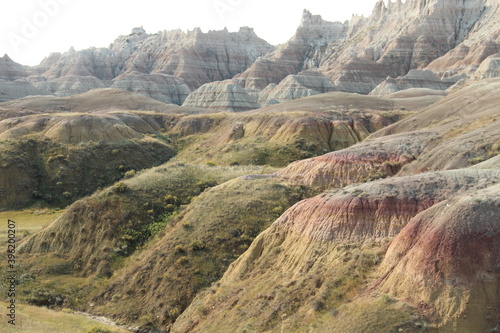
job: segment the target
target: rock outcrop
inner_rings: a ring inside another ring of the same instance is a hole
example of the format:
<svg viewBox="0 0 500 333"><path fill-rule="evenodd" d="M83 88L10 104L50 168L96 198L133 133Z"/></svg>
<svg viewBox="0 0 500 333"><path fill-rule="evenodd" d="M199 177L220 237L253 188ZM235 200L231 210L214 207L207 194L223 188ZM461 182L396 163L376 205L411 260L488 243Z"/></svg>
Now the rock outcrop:
<svg viewBox="0 0 500 333"><path fill-rule="evenodd" d="M187 85L180 79L172 75L168 75L159 73L155 74L148 74L136 72L134 71L114 79L111 87L117 89L122 89L135 92L152 98L162 102L171 104L182 105L191 91Z"/></svg>
<svg viewBox="0 0 500 333"><path fill-rule="evenodd" d="M450 77L454 75L463 73L469 75L473 73L477 68L487 57L500 51L500 29L499 31L500 3L496 0L485 0L475 3L471 2L466 4L465 11L477 12L479 9L481 14L478 20L472 17L467 21L462 21L459 26L466 37L457 41L457 45L443 56L433 61L427 68L442 76ZM477 6L476 8L471 6Z"/></svg>
<svg viewBox="0 0 500 333"><path fill-rule="evenodd" d="M318 71L304 71L294 75L289 75L278 84L271 84L260 92L258 102L262 105L270 105L302 98L322 93L333 92L335 89L332 82L326 77Z"/></svg>
<svg viewBox="0 0 500 333"><path fill-rule="evenodd" d="M268 55L258 58L253 65L243 73L235 77L240 84L245 88L258 89L263 89L273 83L277 84L290 74L296 74L304 70L316 68L321 58L323 48L332 43L345 37L347 29L347 25L339 22L329 22L324 20L318 15L313 15L308 11L304 9L302 20L295 34L287 43Z"/></svg>
<svg viewBox="0 0 500 333"><path fill-rule="evenodd" d="M497 0L474 0L466 2L455 0L423 0L386 2L379 0L369 18L354 16L344 23L324 21L320 16L304 11L301 23L293 37L285 44L276 49L255 35L252 29L245 27L231 34L228 30L203 32L198 28L185 32L179 30L148 34L141 28L134 28L131 34L119 37L107 48L92 48L85 50L51 54L40 65L33 68L24 67L4 57L0 65L0 77L10 80L36 75L32 80L35 87L62 96L83 92L87 89L112 86L112 79L119 87L141 92L166 103L169 99L180 105L186 90L183 83L192 91L207 83L233 79L255 98L258 91L266 90L257 100L266 105L323 92L315 88L367 94L383 82L377 93L387 93L408 87L443 88L465 75L471 76L486 58L500 51L498 24L500 6ZM310 69L322 73L332 82L323 79L315 83L308 79L291 76ZM160 79L153 75L172 75L182 81ZM431 78L429 73L409 71L429 69L441 79ZM166 89L167 94L158 93L157 89Z"/></svg>
<svg viewBox="0 0 500 333"><path fill-rule="evenodd" d="M477 80L485 79L490 78L496 78L500 77L500 54L495 54L485 59L477 69L475 73L473 74L472 79Z"/></svg>
<svg viewBox="0 0 500 333"><path fill-rule="evenodd" d="M36 88L42 91L45 91L59 97L63 97L75 95L83 93L93 89L106 88L108 85L94 76L69 75L64 77L54 78L48 78L44 76L30 76L27 80Z"/></svg>
<svg viewBox="0 0 500 333"><path fill-rule="evenodd" d="M272 53L260 58L244 73L235 77L244 87L262 89L272 83L277 84L289 74L295 74L304 69L318 69L333 81L336 90L367 94L388 77L404 76L412 69L428 69L438 72L440 76L452 77L458 74L470 74L489 55L498 52L496 39L498 34L494 27L497 20L498 3L494 1L477 0L468 2L442 0L429 2L423 1L409 1L403 4L400 0L392 2L379 1L368 18L355 16L344 24L327 22L305 10L301 24L295 36L286 44ZM476 46L470 48L474 54L463 60L468 71L461 67L458 63L469 51L467 44ZM453 68L455 61L457 69L444 73L443 68ZM490 42L479 42L480 38L490 39Z"/></svg>
<svg viewBox="0 0 500 333"><path fill-rule="evenodd" d="M19 79L24 78L30 74L26 67L13 61L6 53L3 57L0 57L0 81L14 81Z"/></svg>
<svg viewBox="0 0 500 333"><path fill-rule="evenodd" d="M186 32L178 30L161 32L156 34L148 34L141 28L135 28L128 36L120 36L107 48L91 48L77 51L72 48L67 52L51 54L35 67L29 68L13 62L7 55L0 59L0 79L10 81L28 77L35 88L60 97L82 93L95 88L113 87L139 92L163 102L181 105L188 94L205 83L229 79L247 69L258 57L266 54L274 49L271 45L258 37L251 28L243 27L237 32L231 33L226 30L203 33L199 28ZM6 87L4 101L25 96L18 92L11 92Z"/></svg>
<svg viewBox="0 0 500 333"><path fill-rule="evenodd" d="M50 93L45 90L41 90L36 88L29 82L23 79L13 81L0 81L0 103L12 100L29 96L40 95L49 95Z"/></svg>
<svg viewBox="0 0 500 333"><path fill-rule="evenodd" d="M398 91L415 88L424 88L436 90L446 90L454 84L461 78L455 77L452 79L441 79L429 70L410 70L406 75L395 78L388 78L373 89L370 93L370 95L381 96L385 96Z"/></svg>
<svg viewBox="0 0 500 333"><path fill-rule="evenodd" d="M218 31L211 31L204 33L198 28L186 33L178 30L151 35L140 41L137 51L130 51L135 45L125 37L120 37L110 48L119 54L123 52L132 52L125 64L125 72L136 71L147 73L163 73L173 75L182 79L193 90L205 83L229 79L248 68L256 59L272 50L272 46L257 36L251 28L244 27L237 32L231 33L226 30Z"/></svg>
<svg viewBox="0 0 500 333"><path fill-rule="evenodd" d="M205 108L211 110L236 112L252 110L260 107L256 100L247 93L242 87L232 80L224 80L226 81L209 83L205 84L191 93L184 101L183 106L188 107L194 107Z"/></svg>
<svg viewBox="0 0 500 333"><path fill-rule="evenodd" d="M226 30L204 33L198 28L185 33L179 30L163 32L151 35L140 29L134 29L129 36L120 36L109 48L91 49L80 51L71 50L59 56L55 55L44 61L40 66L47 70L42 75L56 78L73 75L86 76L93 76L101 80L111 80L121 75L136 72L147 74L161 73L175 76L183 80L192 89L197 88L203 84L209 82L228 79L241 72L251 65L256 58L272 50L270 45L256 36L251 28L241 28L239 32L230 33Z"/></svg>

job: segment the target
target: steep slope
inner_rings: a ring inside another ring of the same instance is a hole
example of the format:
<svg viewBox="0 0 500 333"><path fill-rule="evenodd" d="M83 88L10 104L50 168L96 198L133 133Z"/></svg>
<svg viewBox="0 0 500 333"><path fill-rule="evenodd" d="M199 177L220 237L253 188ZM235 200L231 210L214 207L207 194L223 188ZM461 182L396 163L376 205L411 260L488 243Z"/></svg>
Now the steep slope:
<svg viewBox="0 0 500 333"><path fill-rule="evenodd" d="M258 95L265 88L267 92L260 99L260 105L307 96L318 90L296 77L286 78L304 71L312 70L322 72L330 81L328 91L343 91L367 94L389 77L387 84L394 86L392 79L405 76L412 70L430 69L443 81L406 78L400 88L415 88L427 83L444 87L464 76L471 76L484 60L500 51L498 22L500 3L496 0L475 0L464 2L460 0L419 0L387 2L380 0L368 18L354 16L347 22L328 22L306 10L294 36L286 44L275 48L255 35L254 30L245 26L233 34L226 30L203 33L199 28L185 32L178 30L149 34L141 28L134 28L131 34L119 37L107 48L90 48L85 50L51 54L39 66L28 68L15 63L6 56L0 63L0 78L9 81L25 79L36 89L60 96L69 96L93 89L113 86L143 93L161 101L181 104L187 91L192 91L207 83L235 79L240 86ZM5 100L37 92L26 88L18 91L6 88ZM265 98L279 83L286 92L272 92L276 97Z"/></svg>
<svg viewBox="0 0 500 333"><path fill-rule="evenodd" d="M48 113L71 112L94 112L120 110L131 111L136 110L138 111L143 110L154 111L164 113L206 113L210 110L195 108L185 108L174 105L163 103L138 93L129 92L124 90L104 88L106 89L97 89L81 94L69 97L61 98L50 96L33 96L6 102L0 104L1 111L0 116L1 119L23 115Z"/></svg>
<svg viewBox="0 0 500 333"><path fill-rule="evenodd" d="M98 188L108 186L123 177L127 171L139 170L161 164L169 160L176 152L174 145L165 135L165 123L171 113L196 113L204 110L179 107L165 104L141 95L121 90L92 90L82 95L62 98L40 96L31 97L3 103L0 110L0 156L2 160L0 167L1 174L0 185L3 194L0 199L3 208L21 207L35 202L54 205L66 205L85 195L89 195ZM150 111L129 111L134 110L152 110Z"/></svg>
<svg viewBox="0 0 500 333"><path fill-rule="evenodd" d="M230 329L278 332L285 327L290 331L299 331L316 326L320 332L359 332L354 328L346 329L355 314L352 309L338 306L346 302L359 302L367 296L362 292L385 252L384 243L387 237L393 237L413 224L412 217L451 196L486 188L499 182L500 173L490 170L457 170L390 179L345 188L301 201L285 212L272 226L257 237L248 250L230 266L220 281L209 290L199 295L175 323L172 332L216 332ZM371 310L376 311L392 309L397 312L394 319L387 313L375 319L367 329L382 327L387 331L396 330L409 322L413 325L420 320L422 315L415 307L376 303ZM393 284L409 293L413 293L413 287L399 285L395 276ZM430 250L440 243L422 236ZM391 246L396 249L398 238L407 242L411 238L398 236ZM388 258L399 261L400 257L389 250ZM400 272L408 277L408 284L413 275L402 268ZM498 226L496 226L491 239L498 241ZM483 253L494 253L496 247L492 247ZM479 239L474 239L474 246L482 244ZM430 270L419 268L417 275ZM446 282L445 278L436 276L437 281ZM370 309L357 309L363 312L370 314ZM427 304L432 304L432 299L426 298ZM451 299L446 295L442 301ZM467 220L472 221L473 217L467 216ZM465 234L468 227L462 226ZM387 267L384 262L381 272ZM420 299L410 303L416 305ZM412 317L411 312L420 314ZM391 292L394 297L400 296Z"/></svg>
<svg viewBox="0 0 500 333"><path fill-rule="evenodd" d="M389 77L381 83L370 92L370 95L380 96L384 96L403 90L418 88L424 88L436 90L445 90L449 88L457 82L458 78L442 80L429 70L410 70L406 75L398 77L394 79Z"/></svg>
<svg viewBox="0 0 500 333"><path fill-rule="evenodd" d="M308 11L304 9L302 20L294 36L285 44L266 56L258 58L246 71L241 74L236 76L237 82L245 88L258 89L262 90L272 83L278 84L283 79L290 74L296 74L304 70L316 67L321 55L321 49L327 45L343 38L347 30L347 25L339 22L329 22L325 21L318 15L313 15Z"/></svg>
<svg viewBox="0 0 500 333"><path fill-rule="evenodd" d="M480 20L474 22L468 21L460 22L460 25L468 25L471 29L464 40L458 40L457 46L441 57L429 64L428 69L433 71L444 77L463 73L468 75L474 72L476 69L487 57L500 51L500 31L499 27L500 3L496 0L484 0L476 5L480 7L483 6L481 10ZM475 5L471 2L470 5Z"/></svg>
<svg viewBox="0 0 500 333"><path fill-rule="evenodd" d="M75 203L47 228L24 241L19 250L26 260L23 269L38 270L37 279L42 281L51 271L50 263L55 259L70 266L69 271L73 276L98 276L102 278L113 276L108 285L92 300L87 298L93 305L89 308L85 305L86 310L115 316L118 321L144 325L153 324L158 327L170 324L186 307L199 290L218 280L229 264L247 249L252 240L286 209L301 198L300 188L293 188L260 173L269 173L270 169L251 167L220 167L187 165L175 162L149 170ZM75 295L70 288L61 296L67 302L74 302ZM150 273L143 275L146 268ZM135 288L143 284L145 288Z"/></svg>
<svg viewBox="0 0 500 333"><path fill-rule="evenodd" d="M236 164L250 164L284 166L292 161L348 147L364 139L369 134L407 115L409 110L415 110L436 100L417 100L413 98L401 99L389 99L345 93L330 93L312 96L271 106L254 111L236 114L222 114L179 116L172 116L166 126L166 130L180 147L181 152L178 157L186 161L205 162L209 161L227 165Z"/></svg>
<svg viewBox="0 0 500 333"><path fill-rule="evenodd" d="M232 167L218 169L205 166L186 165L173 162L137 175L137 177L125 180L82 200L76 202L52 224L48 228L28 239L21 248L20 252L31 253L55 253L64 257L74 263L73 272L77 274L110 276L116 267L113 267L113 257L125 257L133 253L135 249L145 244L149 237L154 236L148 226L157 223L157 227L164 227L169 221L173 213L179 210L179 206L188 203L207 188L248 173L261 171L257 168Z"/></svg>
<svg viewBox="0 0 500 333"><path fill-rule="evenodd" d="M159 73L155 74L147 74L136 72L134 71L113 80L112 88L118 89L122 89L135 92L162 102L171 104L182 105L187 97L191 92L188 86L180 79L172 75L168 75Z"/></svg>
<svg viewBox="0 0 500 333"><path fill-rule="evenodd" d="M30 97L1 104L0 121L0 145L3 162L1 167L6 176L0 183L6 194L1 201L9 207L24 205L35 200L43 200L57 205L66 204L101 187L106 186L119 179L128 171L150 167L165 162L177 152L179 158L190 162L230 165L266 165L283 166L292 161L347 147L365 138L371 133L404 117L408 111L397 111L402 105L411 110L412 101L343 94L320 95L253 112L238 114L225 113L212 114L206 109L168 105L136 93L113 89L99 89L69 97ZM106 159L110 161L103 172L81 172L84 169L94 170L101 161ZM29 154L19 153L26 148Z"/></svg>
<svg viewBox="0 0 500 333"><path fill-rule="evenodd" d="M51 56L39 66L45 70L42 76L58 78L74 75L81 76L93 76L101 80L111 80L115 78L125 76L134 71L145 74L163 73L176 76L184 81L190 89L194 89L208 82L227 79L245 70L258 57L273 49L269 44L256 36L251 28L241 28L239 32L230 33L226 30L204 33L198 28L188 32L178 30L161 32L156 34L148 34L141 28L135 28L129 36L121 36L116 39L109 49L91 49L80 51L71 50L65 54Z"/></svg>
<svg viewBox="0 0 500 333"><path fill-rule="evenodd" d="M483 61L477 69L471 79L479 80L483 79L500 77L500 53L495 54L490 56Z"/></svg>
<svg viewBox="0 0 500 333"><path fill-rule="evenodd" d="M91 194L99 188L107 186L122 178L129 171L147 168L164 163L175 155L174 147L163 140L152 137L153 134L145 135L132 129L121 120L111 118L82 116L47 120L48 124L53 123L43 136L34 135L30 137L29 127L38 125L45 119L38 119L10 131L2 136L4 140L0 145L0 156L2 160L0 167L0 185L3 194L0 198L0 204L7 209L20 208L37 203L42 205L65 206L77 199ZM110 129L109 133L100 136L95 134ZM147 123L138 119L130 119L143 125ZM92 140L101 138L100 142ZM27 137L21 136L27 133Z"/></svg>
<svg viewBox="0 0 500 333"><path fill-rule="evenodd" d="M258 102L262 105L269 105L298 99L322 93L334 91L333 83L327 78L319 72L310 70L308 71L303 71L295 75L289 75L277 85L271 84L259 93L259 97Z"/></svg>
<svg viewBox="0 0 500 333"><path fill-rule="evenodd" d="M498 217L500 205L500 184L486 189L455 197L420 214L410 221L405 229L394 239L380 268L382 278L376 283L379 289L397 297L428 305L430 314L434 317L440 332L455 332L459 331L476 332L495 332L500 322L500 262L497 254L500 249L500 228Z"/></svg>
<svg viewBox="0 0 500 333"><path fill-rule="evenodd" d="M355 16L344 23L323 21L320 16L314 16L304 10L302 21L295 35L282 47L258 60L242 74L235 77L243 87L263 90L271 83L277 84L289 74L294 74L307 69L317 69L331 79L336 90L367 94L388 77L394 78L405 75L412 69L429 69L444 77L450 77L461 74L470 75L486 57L498 52L498 0L477 0L465 2L461 1L440 0L426 1L421 0L386 2L381 0L375 6L371 15L367 18Z"/></svg>
<svg viewBox="0 0 500 333"><path fill-rule="evenodd" d="M141 254L140 259L131 263L124 270L117 272L110 282L110 286L104 290L94 300L96 306L95 310L114 315L121 320L129 321L135 317L149 317L148 321L140 323L153 325L163 329L168 328L184 310L199 291L209 286L220 278L231 262L245 251L254 238L288 207L300 199L299 191L268 177L255 175L251 175L230 181L206 191L194 200L157 242ZM123 295L117 305L117 295ZM138 284L145 288L135 288ZM145 269L149 272L146 276Z"/></svg>
<svg viewBox="0 0 500 333"><path fill-rule="evenodd" d="M331 54L321 63L320 70L332 79L341 90L367 93L388 76L395 77L406 74L409 70L426 68L433 60L440 57L471 36L471 31L478 22L493 22L497 19L493 16L486 18L482 14L496 6L498 1L488 1L480 0L467 2L443 0L425 1L417 0L402 2L398 0L394 2L389 1L387 7L384 1L380 1L375 7L370 17L350 21L350 29L344 43L331 46Z"/></svg>
<svg viewBox="0 0 500 333"><path fill-rule="evenodd" d="M22 98L27 96L38 95L49 95L50 93L45 90L41 90L36 88L30 83L26 81L22 80L10 81L0 81L0 103L14 99Z"/></svg>
<svg viewBox="0 0 500 333"><path fill-rule="evenodd" d="M250 96L244 89L232 80L227 80L219 82L206 83L191 93L186 99L183 106L205 108L218 111L227 111L236 112L247 111L260 108L260 106L255 99Z"/></svg>
<svg viewBox="0 0 500 333"><path fill-rule="evenodd" d="M496 123L500 111L496 97L500 88L500 82L497 78L472 83L450 94L438 102L410 116L373 134L363 142L344 150L293 163L286 168L277 172L280 176L295 182L303 183L324 189L344 186L354 182L389 176L399 173L408 175L426 171L463 168L480 162L499 154L500 131Z"/></svg>
<svg viewBox="0 0 500 333"><path fill-rule="evenodd" d="M6 54L0 58L0 81L14 81L19 79L24 78L30 74L26 67L20 64L15 62Z"/></svg>
<svg viewBox="0 0 500 333"><path fill-rule="evenodd" d="M186 32L180 30L166 31L154 34L148 34L141 28L134 28L131 34L119 37L107 48L93 48L77 51L72 48L66 53L52 53L37 66L29 68L13 62L7 55L0 59L0 80L9 82L0 82L0 87L3 91L0 101L5 101L29 95L53 94L59 97L69 96L83 93L92 89L113 87L138 92L163 102L181 105L188 94L205 83L229 79L245 70L259 57L273 50L272 46L257 36L251 28L243 27L237 32L231 33L226 30L203 33L199 28ZM20 82L13 85L12 80L25 79L22 87Z"/></svg>

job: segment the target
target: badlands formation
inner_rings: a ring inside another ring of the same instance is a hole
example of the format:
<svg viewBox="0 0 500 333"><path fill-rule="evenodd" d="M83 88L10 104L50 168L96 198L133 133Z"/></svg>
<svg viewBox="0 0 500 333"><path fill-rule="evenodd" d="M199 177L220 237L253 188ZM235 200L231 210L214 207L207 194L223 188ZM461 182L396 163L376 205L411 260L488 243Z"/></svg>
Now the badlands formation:
<svg viewBox="0 0 500 333"><path fill-rule="evenodd" d="M118 37L109 47L50 54L37 67L22 66L6 55L0 59L0 206L3 213L25 216L61 209L56 218L40 229L25 229L22 217L19 221L19 302L107 317L133 332L328 332L487 333L500 331L500 0L434 0L380 1L369 17L354 16L346 22L328 22L306 10L294 36L284 45L272 46L246 27L237 31L164 31L152 35L137 27L128 35Z"/></svg>

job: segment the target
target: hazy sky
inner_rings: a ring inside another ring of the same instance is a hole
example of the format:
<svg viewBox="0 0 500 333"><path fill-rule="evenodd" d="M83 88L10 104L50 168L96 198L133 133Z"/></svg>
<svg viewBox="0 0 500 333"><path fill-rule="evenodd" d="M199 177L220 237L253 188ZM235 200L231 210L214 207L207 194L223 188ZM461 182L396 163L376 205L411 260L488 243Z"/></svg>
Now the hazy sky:
<svg viewBox="0 0 500 333"><path fill-rule="evenodd" d="M377 0L326 1L322 0L188 0L141 0L137 1L117 0L29 0L13 1L2 2L0 13L0 56L6 53L15 61L27 65L35 65L52 52L65 52L72 46L77 50L92 47L107 47L118 36L130 33L133 27L143 26L148 33L176 29L191 30L196 27L201 27L203 31L222 29L226 27L231 31L236 31L242 26L249 26L254 28L257 35L273 44L285 43L293 35L300 21L303 9L307 9L329 21L343 21L350 18L354 13L366 16L370 14Z"/></svg>

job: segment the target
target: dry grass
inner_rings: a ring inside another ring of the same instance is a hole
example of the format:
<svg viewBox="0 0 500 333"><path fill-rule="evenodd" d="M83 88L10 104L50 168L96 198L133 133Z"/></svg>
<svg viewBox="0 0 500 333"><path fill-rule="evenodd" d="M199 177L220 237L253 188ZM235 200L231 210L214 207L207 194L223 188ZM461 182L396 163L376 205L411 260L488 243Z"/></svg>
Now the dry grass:
<svg viewBox="0 0 500 333"><path fill-rule="evenodd" d="M63 210L38 209L27 209L29 210L13 211L6 211L0 212L0 249L4 246L7 236L7 222L9 219L16 222L16 231L18 240L25 235L34 233L39 231L54 221L57 217L63 213Z"/></svg>
<svg viewBox="0 0 500 333"><path fill-rule="evenodd" d="M0 332L11 333L25 332L26 333L85 333L92 328L97 327L102 329L106 329L114 333L119 333L130 332L127 330L103 324L94 320L78 315L67 312L54 311L50 309L26 305L19 305L16 309L16 326L7 325L5 316L2 316L2 322L0 325ZM0 307L5 309L6 303L0 302Z"/></svg>

